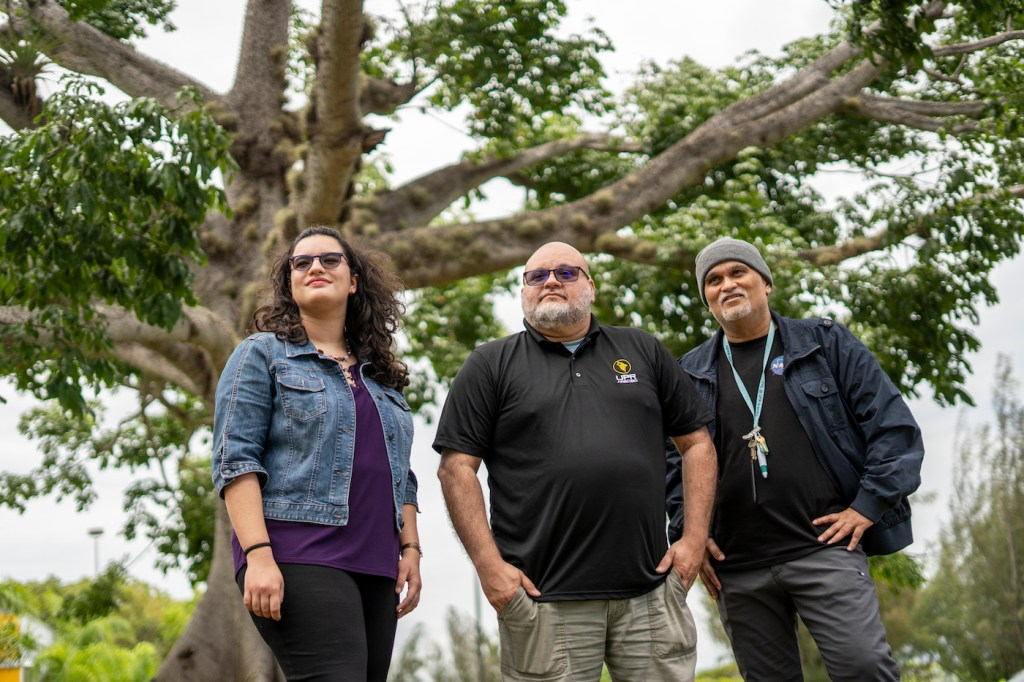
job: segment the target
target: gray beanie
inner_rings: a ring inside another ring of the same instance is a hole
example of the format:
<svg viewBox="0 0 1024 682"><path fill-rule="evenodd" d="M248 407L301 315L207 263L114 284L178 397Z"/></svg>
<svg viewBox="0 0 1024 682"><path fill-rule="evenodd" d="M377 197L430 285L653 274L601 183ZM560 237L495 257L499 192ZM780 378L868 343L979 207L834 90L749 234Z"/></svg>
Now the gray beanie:
<svg viewBox="0 0 1024 682"><path fill-rule="evenodd" d="M770 270L757 248L748 242L727 237L723 237L710 244L700 251L696 258L696 277L701 300L707 306L708 302L705 296L705 278L708 272L718 264L728 261L736 261L744 263L763 276L769 285L773 284Z"/></svg>

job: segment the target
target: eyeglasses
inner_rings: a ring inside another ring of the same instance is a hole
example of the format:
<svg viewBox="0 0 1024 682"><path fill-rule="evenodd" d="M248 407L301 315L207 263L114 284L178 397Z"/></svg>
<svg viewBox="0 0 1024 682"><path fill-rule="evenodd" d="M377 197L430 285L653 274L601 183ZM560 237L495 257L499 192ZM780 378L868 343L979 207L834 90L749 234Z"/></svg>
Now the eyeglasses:
<svg viewBox="0 0 1024 682"><path fill-rule="evenodd" d="M589 277L582 267L576 266L561 266L553 269L536 269L527 271L523 273L523 280L526 285L533 286L542 286L547 282L549 275L553 274L558 282L565 283L576 281L581 273L589 280Z"/></svg>
<svg viewBox="0 0 1024 682"><path fill-rule="evenodd" d="M308 271L312 266L315 259L319 259L322 267L328 270L332 270L338 268L341 264L347 260L344 254L340 252L327 252L316 255L300 255L289 257L289 261L293 270L303 272Z"/></svg>

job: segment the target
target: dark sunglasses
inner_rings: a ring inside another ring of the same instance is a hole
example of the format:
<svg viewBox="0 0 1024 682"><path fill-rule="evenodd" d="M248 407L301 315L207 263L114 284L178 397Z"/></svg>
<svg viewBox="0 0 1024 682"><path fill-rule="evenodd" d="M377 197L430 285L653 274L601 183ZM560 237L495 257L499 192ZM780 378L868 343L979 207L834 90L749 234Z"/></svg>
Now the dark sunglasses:
<svg viewBox="0 0 1024 682"><path fill-rule="evenodd" d="M547 282L549 275L553 274L558 282L565 283L576 281L581 273L589 280L589 277L582 267L576 266L562 266L552 269L536 269L527 271L523 273L523 280L526 285L533 286L542 286Z"/></svg>
<svg viewBox="0 0 1024 682"><path fill-rule="evenodd" d="M308 271L312 266L315 259L319 259L322 267L328 270L333 270L340 266L342 262L346 261L345 255L340 252L327 252L316 255L300 255L289 257L289 261L293 270L303 272Z"/></svg>

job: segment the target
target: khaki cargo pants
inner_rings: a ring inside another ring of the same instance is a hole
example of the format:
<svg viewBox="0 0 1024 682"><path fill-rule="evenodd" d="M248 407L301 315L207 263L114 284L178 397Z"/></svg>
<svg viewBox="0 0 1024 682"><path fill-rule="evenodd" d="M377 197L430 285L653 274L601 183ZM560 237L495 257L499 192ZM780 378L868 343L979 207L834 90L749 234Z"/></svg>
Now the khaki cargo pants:
<svg viewBox="0 0 1024 682"><path fill-rule="evenodd" d="M598 682L605 662L615 682L693 681L696 661L696 625L686 602L686 590L676 572L670 569L668 578L652 592L631 599L536 602L521 588L498 616L503 680L515 681L548 681Z"/></svg>

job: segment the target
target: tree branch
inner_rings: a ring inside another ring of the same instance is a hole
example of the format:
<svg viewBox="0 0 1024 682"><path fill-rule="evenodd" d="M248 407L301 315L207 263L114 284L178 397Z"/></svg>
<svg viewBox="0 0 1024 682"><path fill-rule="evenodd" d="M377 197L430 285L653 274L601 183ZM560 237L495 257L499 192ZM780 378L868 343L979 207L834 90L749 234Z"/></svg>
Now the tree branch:
<svg viewBox="0 0 1024 682"><path fill-rule="evenodd" d="M541 211L524 213L507 218L460 225L420 227L400 232L382 233L371 244L391 254L408 287L442 284L465 276L483 274L519 265L534 251L538 239L566 241L583 251L595 251L599 238L660 209L683 189L700 183L709 169L734 158L739 151L750 146L769 147L842 107L845 101L858 93L880 74L882 66L864 61L818 91L766 117L738 125L724 113L715 116L630 175L578 201Z"/></svg>
<svg viewBox="0 0 1024 682"><path fill-rule="evenodd" d="M973 121L952 125L938 116L919 113L928 110L927 104L944 105L935 107L936 111L949 109L951 104L969 104L978 106L964 109L972 111L984 109L984 103L965 102L961 103L941 103L919 102L913 107L904 106L910 102L890 98L863 96L849 99L843 106L843 111L884 123L889 123L934 132L945 129L957 134L978 129L978 124Z"/></svg>
<svg viewBox="0 0 1024 682"><path fill-rule="evenodd" d="M1024 30L1016 30L1014 31L1009 31L972 42L940 46L933 48L932 53L934 57L940 57L973 53L1008 42L1013 40L1024 39Z"/></svg>
<svg viewBox="0 0 1024 682"><path fill-rule="evenodd" d="M169 107L176 107L176 94L181 87L190 86L196 88L206 101L214 99L218 95L203 84L163 63L142 54L129 45L117 40L82 22L72 21L65 10L54 2L19 2L18 6L47 37L56 40L56 47L46 55L56 63L72 71L103 78L131 97L150 97ZM22 35L31 27L14 11L11 21L17 32Z"/></svg>
<svg viewBox="0 0 1024 682"><path fill-rule="evenodd" d="M509 157L490 157L481 161L468 160L439 169L414 180L394 190L380 195L376 215L377 223L382 231L400 230L403 225L422 225L428 223L461 196L497 177L510 177L522 170L554 158L582 149L618 152L641 152L645 150L638 145L617 144L606 134L585 134L574 139L553 141L536 146Z"/></svg>
<svg viewBox="0 0 1024 682"><path fill-rule="evenodd" d="M771 87L762 93L735 103L723 111L721 114L737 124L750 122L776 112L795 103L826 86L833 73L853 59L861 56L863 52L861 48L849 42L843 42L787 80ZM947 3L941 0L936 0L928 4L923 11L924 16L935 18L940 17ZM876 22L866 30L870 33L880 29L880 22Z"/></svg>
<svg viewBox="0 0 1024 682"><path fill-rule="evenodd" d="M178 363L170 361L166 356L143 345L134 343L115 345L113 352L118 359L127 364L138 369L144 376L175 384L191 394L206 397L209 380L208 376L199 379L191 374L182 371Z"/></svg>
<svg viewBox="0 0 1024 682"><path fill-rule="evenodd" d="M321 32L317 48L317 72L315 90L315 122L311 125L309 151L305 167L306 188L299 207L299 224L330 224L338 221L346 198L346 191L363 151L364 128L360 108L360 82L362 77L359 56L363 26L362 3L358 0L324 0L321 21Z"/></svg>
<svg viewBox="0 0 1024 682"><path fill-rule="evenodd" d="M962 80L961 75L967 63L967 55L961 55L956 67L951 75L946 75L934 69L927 66L922 66L922 71L930 77L936 80L958 84L963 88L966 84Z"/></svg>
<svg viewBox="0 0 1024 682"><path fill-rule="evenodd" d="M879 250L885 247L888 242L886 230L874 236L857 237L841 244L820 247L798 251L800 258L808 261L817 267L821 267L829 265L837 265L845 260Z"/></svg>
<svg viewBox="0 0 1024 682"><path fill-rule="evenodd" d="M964 116L977 117L983 113L987 105L985 101L968 101L946 102L919 100L912 100L865 93L860 98L863 102L894 107L906 111L927 116Z"/></svg>
<svg viewBox="0 0 1024 682"><path fill-rule="evenodd" d="M360 109L363 114L371 114L385 115L393 113L400 106L406 104L410 101L422 90L414 82L398 83L393 81L368 77L363 74L360 96Z"/></svg>
<svg viewBox="0 0 1024 682"><path fill-rule="evenodd" d="M298 138L295 120L281 109L286 85L286 69L288 54L288 29L291 3L287 0L249 0L246 9L242 40L235 80L225 101L230 110L234 135L232 154L249 180L281 176L294 161L294 145L281 142L286 137Z"/></svg>
<svg viewBox="0 0 1024 682"><path fill-rule="evenodd" d="M737 124L756 120L792 104L825 86L830 80L832 74L846 63L862 54L862 49L852 44L844 42L803 69L789 79L773 86L763 92L748 99L734 103L724 110L721 115L727 116Z"/></svg>
<svg viewBox="0 0 1024 682"><path fill-rule="evenodd" d="M838 264L846 260L885 248L891 241L888 235L888 230L882 230L874 235L855 238L844 243L799 251L799 257L810 262L818 267ZM1010 199L1019 199L1024 198L1024 184L1018 184L1005 189L987 193L969 200L975 202L1005 193Z"/></svg>
<svg viewBox="0 0 1024 682"><path fill-rule="evenodd" d="M281 97L286 86L285 69L287 58L290 3L286 0L249 0L246 9L242 38L235 79L227 99L241 120L240 130L253 132L264 129L281 114Z"/></svg>
<svg viewBox="0 0 1024 682"><path fill-rule="evenodd" d="M106 330L115 344L136 343L152 349L162 350L165 357L171 360L185 358L193 361L198 357L195 353L200 352L205 359L203 364L212 368L207 374L204 389L211 392L197 394L211 400L219 373L239 340L222 318L208 309L199 307L188 307L184 309L184 318L175 325L170 332L141 322L131 313L121 308L109 306L98 306L97 310L102 313L106 321ZM183 347L192 348L188 353L182 352ZM188 368L188 363L175 363Z"/></svg>
<svg viewBox="0 0 1024 682"><path fill-rule="evenodd" d="M141 322L131 313L120 307L98 304L96 310L113 344L116 356L149 376L173 382L207 400L212 401L220 370L225 364L238 340L222 319L206 308L184 308L184 318L169 331ZM0 307L0 326L22 324L30 318L29 310L17 307ZM38 344L50 342L46 335L39 335Z"/></svg>

